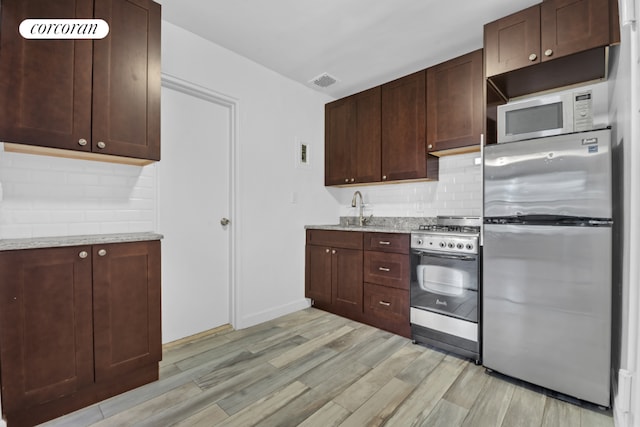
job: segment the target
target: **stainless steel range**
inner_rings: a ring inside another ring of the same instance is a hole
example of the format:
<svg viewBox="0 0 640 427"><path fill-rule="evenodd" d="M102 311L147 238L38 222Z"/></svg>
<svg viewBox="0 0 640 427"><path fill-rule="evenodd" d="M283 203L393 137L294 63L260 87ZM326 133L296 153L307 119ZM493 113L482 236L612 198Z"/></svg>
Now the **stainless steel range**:
<svg viewBox="0 0 640 427"><path fill-rule="evenodd" d="M411 278L410 315L412 338L416 343L428 344L473 359L476 363L480 363L479 294L480 272L479 252L480 217L438 217L435 225L422 226L411 233Z"/></svg>

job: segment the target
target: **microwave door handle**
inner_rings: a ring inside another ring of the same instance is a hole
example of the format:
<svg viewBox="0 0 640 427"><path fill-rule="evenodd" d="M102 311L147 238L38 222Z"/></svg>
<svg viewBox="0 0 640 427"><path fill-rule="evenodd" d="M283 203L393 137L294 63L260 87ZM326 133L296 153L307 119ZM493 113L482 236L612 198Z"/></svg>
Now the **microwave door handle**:
<svg viewBox="0 0 640 427"><path fill-rule="evenodd" d="M438 254L431 252L415 250L413 252L416 254L431 257L437 258L457 260L466 261L473 261L477 258L471 256L461 255Z"/></svg>

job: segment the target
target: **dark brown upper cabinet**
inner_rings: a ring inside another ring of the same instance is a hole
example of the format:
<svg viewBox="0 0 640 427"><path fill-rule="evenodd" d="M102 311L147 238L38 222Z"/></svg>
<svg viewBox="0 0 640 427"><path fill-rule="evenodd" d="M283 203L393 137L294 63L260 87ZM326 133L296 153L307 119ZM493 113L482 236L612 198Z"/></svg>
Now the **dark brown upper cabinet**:
<svg viewBox="0 0 640 427"><path fill-rule="evenodd" d="M426 69L382 85L382 181L390 181L428 178L425 135L426 125Z"/></svg>
<svg viewBox="0 0 640 427"><path fill-rule="evenodd" d="M483 50L475 51L427 69L426 113L427 151L432 153L444 150L455 150L462 153L464 147L474 148L479 147L481 135L483 131L484 104L483 99Z"/></svg>
<svg viewBox="0 0 640 427"><path fill-rule="evenodd" d="M25 145L8 144L7 151L20 151L44 154L55 154L46 150L35 150L28 147L42 147L69 150L68 157L100 158L85 153L94 153L146 160L160 160L160 5L150 0L73 0L49 2L37 0L3 0L1 4L0 61L0 98L4 100L0 105L0 141ZM18 32L19 23L26 18L101 18L109 24L109 34L102 40L26 40Z"/></svg>
<svg viewBox="0 0 640 427"><path fill-rule="evenodd" d="M325 185L341 185L376 182L380 180L381 159L380 155L381 145L381 129L380 125L381 103L381 90L379 86L354 95L326 104L325 109Z"/></svg>
<svg viewBox="0 0 640 427"><path fill-rule="evenodd" d="M547 0L539 4L485 25L484 30L485 68L487 78L506 99L540 91L606 77L606 47L620 39L614 26L617 26L617 7L611 5L610 0ZM611 14L616 14L616 19L612 19Z"/></svg>

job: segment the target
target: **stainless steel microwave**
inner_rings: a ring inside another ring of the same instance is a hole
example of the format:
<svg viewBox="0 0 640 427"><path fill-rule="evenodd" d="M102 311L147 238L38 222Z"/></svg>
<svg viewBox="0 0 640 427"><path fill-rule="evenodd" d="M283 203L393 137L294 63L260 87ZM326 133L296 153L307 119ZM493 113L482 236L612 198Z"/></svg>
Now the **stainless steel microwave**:
<svg viewBox="0 0 640 427"><path fill-rule="evenodd" d="M498 143L502 143L577 132L587 131L602 127L600 124L594 125L594 101L605 102L606 98L602 100L594 99L594 92L590 88L572 91L567 91L535 97L498 106L497 125L498 133L497 137ZM596 111L602 107L596 103Z"/></svg>

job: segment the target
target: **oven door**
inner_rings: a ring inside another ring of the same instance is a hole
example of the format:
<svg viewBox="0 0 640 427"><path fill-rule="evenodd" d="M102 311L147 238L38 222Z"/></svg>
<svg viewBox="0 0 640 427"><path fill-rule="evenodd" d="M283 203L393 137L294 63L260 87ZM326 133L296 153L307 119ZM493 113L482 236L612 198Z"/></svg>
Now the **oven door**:
<svg viewBox="0 0 640 427"><path fill-rule="evenodd" d="M478 319L478 282L479 274L477 254L447 254L424 251L413 249L411 255L411 307L429 311L477 323Z"/></svg>

